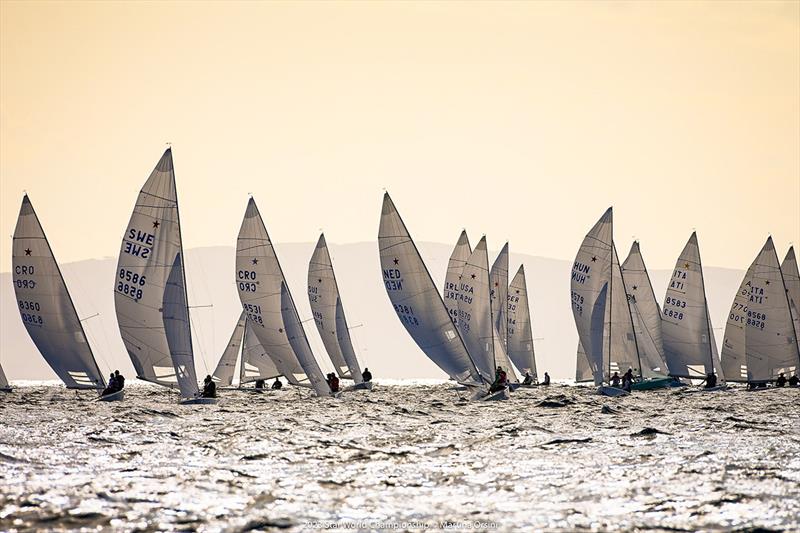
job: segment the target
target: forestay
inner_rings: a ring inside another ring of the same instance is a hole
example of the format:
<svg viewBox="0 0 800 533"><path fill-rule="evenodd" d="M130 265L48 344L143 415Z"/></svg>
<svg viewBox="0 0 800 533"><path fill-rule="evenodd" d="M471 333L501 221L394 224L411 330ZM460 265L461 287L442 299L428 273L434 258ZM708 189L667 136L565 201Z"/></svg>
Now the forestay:
<svg viewBox="0 0 800 533"><path fill-rule="evenodd" d="M324 235L321 234L311 258L309 265L307 286L310 305L316 326L328 354L338 375L343 378L353 379L357 383L363 382L360 366L353 350L332 262Z"/></svg>
<svg viewBox="0 0 800 533"><path fill-rule="evenodd" d="M281 285L281 312L289 342L308 378L312 387L318 396L331 396L331 390L320 369L312 351L287 285L284 281Z"/></svg>
<svg viewBox="0 0 800 533"><path fill-rule="evenodd" d="M383 201L378 239L383 280L387 294L401 322L423 352L448 375L456 381L477 384L482 382L477 369L470 357L459 333L453 323L442 299L419 253L390 197L386 192Z"/></svg>
<svg viewBox="0 0 800 533"><path fill-rule="evenodd" d="M766 382L774 379L781 373L793 373L800 365L800 354L798 350L797 337L790 309L790 300L773 242L770 236L747 272L734 301L727 323L722 355L725 374L730 381Z"/></svg>
<svg viewBox="0 0 800 533"><path fill-rule="evenodd" d="M173 387L177 381L175 364L171 355L165 324L164 305L168 277L184 287L184 275L181 257L182 247L174 171L171 149L167 149L141 189L123 238L116 273L115 294L115 307L120 333L139 379ZM181 327L189 327L173 324L173 335Z"/></svg>
<svg viewBox="0 0 800 533"><path fill-rule="evenodd" d="M445 280L443 295L443 301L454 324L457 324L459 291L459 285L463 268L466 261L472 252L466 231L462 230L457 243L449 259Z"/></svg>
<svg viewBox="0 0 800 533"><path fill-rule="evenodd" d="M249 320L249 326L254 332L260 343L278 368L291 384L300 385L305 372L290 345L286 332L281 311L281 287L285 279L273 246L255 202L251 197L247 207L237 240L236 259L236 285L243 308Z"/></svg>
<svg viewBox="0 0 800 533"><path fill-rule="evenodd" d="M662 331L665 359L670 375L687 378L704 378L708 373L715 372L719 380L724 380L724 374L720 364L708 310L698 243L696 233L693 233L681 253L671 276L662 309Z"/></svg>
<svg viewBox="0 0 800 533"><path fill-rule="evenodd" d="M507 305L509 278L509 253L508 242L506 242L492 265L490 273L490 285L491 307L492 314L494 318L495 327L500 336L501 344L505 347L507 344L507 339L508 335L507 330L508 325L507 310Z"/></svg>
<svg viewBox="0 0 800 533"><path fill-rule="evenodd" d="M212 375L212 379L221 386L228 387L232 385L235 372L236 364L244 335L246 319L246 313L242 311L224 351Z"/></svg>
<svg viewBox="0 0 800 533"><path fill-rule="evenodd" d="M793 247L790 247L781 266L785 284L788 292L795 330L798 337L798 350L800 350L800 273L798 270L798 266Z"/></svg>
<svg viewBox="0 0 800 533"><path fill-rule="evenodd" d="M507 353L513 363L523 374L527 372L537 381L537 373L534 350L532 324L529 307L528 294L524 266L521 264L508 289L507 308Z"/></svg>
<svg viewBox="0 0 800 533"><path fill-rule="evenodd" d="M12 256L12 276L18 309L24 325L34 343L48 364L68 388L83 389L103 389L105 384L63 278L37 216L26 194L23 199L13 237Z"/></svg>
<svg viewBox="0 0 800 533"><path fill-rule="evenodd" d="M622 273L624 280L635 331L638 351L642 364L642 376L647 377L654 377L667 374L667 370L663 355L662 326L661 312L641 253L639 243L635 241L632 245L628 256L622 266Z"/></svg>

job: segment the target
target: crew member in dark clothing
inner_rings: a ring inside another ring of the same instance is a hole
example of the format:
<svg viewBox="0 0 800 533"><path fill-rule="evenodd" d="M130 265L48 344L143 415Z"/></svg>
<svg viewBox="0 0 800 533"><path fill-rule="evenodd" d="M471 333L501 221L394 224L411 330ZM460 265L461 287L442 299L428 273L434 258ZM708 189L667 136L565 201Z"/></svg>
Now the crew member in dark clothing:
<svg viewBox="0 0 800 533"><path fill-rule="evenodd" d="M282 383L278 377L276 377L271 387L272 390L279 390L283 387Z"/></svg>
<svg viewBox="0 0 800 533"><path fill-rule="evenodd" d="M105 389L103 390L102 395L106 395L114 393L118 391L117 386L116 378L113 372L112 374L111 372L108 383Z"/></svg>
<svg viewBox="0 0 800 533"><path fill-rule="evenodd" d="M332 374L329 374L329 378L328 383L331 390L331 392L335 393L339 392L339 379L334 373L330 373Z"/></svg>
<svg viewBox="0 0 800 533"><path fill-rule="evenodd" d="M780 373L779 377L776 380L775 385L778 387L783 387L787 384L787 379L785 377L784 373Z"/></svg>
<svg viewBox="0 0 800 533"><path fill-rule="evenodd" d="M611 378L611 386L617 388L621 387L620 386L620 378L618 374L618 372L614 372L613 376Z"/></svg>
<svg viewBox="0 0 800 533"><path fill-rule="evenodd" d="M362 373L362 378L364 382L369 382L371 381L373 376L372 375L368 368L365 368L363 372Z"/></svg>
<svg viewBox="0 0 800 533"><path fill-rule="evenodd" d="M496 370L495 380L490 389L491 393L497 392L506 388L507 384L507 375L505 371L499 366L498 366Z"/></svg>
<svg viewBox="0 0 800 533"><path fill-rule="evenodd" d="M544 374L544 379L542 385L549 386L550 384L550 377L547 371Z"/></svg>
<svg viewBox="0 0 800 533"><path fill-rule="evenodd" d="M118 371L120 370L116 370L115 373L116 384L117 390L118 391L123 389L125 384L125 377Z"/></svg>
<svg viewBox="0 0 800 533"><path fill-rule="evenodd" d="M622 381L622 388L627 391L630 392L633 382L633 373L630 367L623 376Z"/></svg>
<svg viewBox="0 0 800 533"><path fill-rule="evenodd" d="M259 379L255 381L255 386L254 384L255 389L264 389L265 387L265 380L261 379Z"/></svg>
<svg viewBox="0 0 800 533"><path fill-rule="evenodd" d="M790 387L798 387L799 384L800 386L800 378L798 378L797 374L794 374L788 381Z"/></svg>
<svg viewBox="0 0 800 533"><path fill-rule="evenodd" d="M712 372L707 375L706 381L705 388L712 388L716 386L717 384L717 379L716 375Z"/></svg>
<svg viewBox="0 0 800 533"><path fill-rule="evenodd" d="M201 396L204 398L216 398L216 385L213 381L210 375L207 375L204 381L204 385L203 390Z"/></svg>
<svg viewBox="0 0 800 533"><path fill-rule="evenodd" d="M533 379L532 375L528 372L526 371L522 385L530 385L533 383Z"/></svg>

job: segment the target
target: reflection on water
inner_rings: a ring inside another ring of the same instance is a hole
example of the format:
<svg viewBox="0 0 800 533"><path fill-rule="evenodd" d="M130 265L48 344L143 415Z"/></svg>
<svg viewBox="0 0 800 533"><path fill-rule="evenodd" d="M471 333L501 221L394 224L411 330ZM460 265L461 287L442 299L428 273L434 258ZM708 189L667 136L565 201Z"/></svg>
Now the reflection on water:
<svg viewBox="0 0 800 533"><path fill-rule="evenodd" d="M600 397L587 388L559 386L516 391L509 402L465 403L448 384L381 384L372 392L358 391L337 400L311 398L305 389L258 394L227 390L216 406L178 406L176 394L147 384L131 383L123 403L96 403L91 393L75 393L54 385L22 387L0 398L0 530L34 528L267 529L279 526L299 530L334 522L376 527L381 521L433 526L445 521L489 525L512 531L525 527L565 530L743 528L800 529L800 390L701 392L687 389L641 392L620 400Z"/></svg>

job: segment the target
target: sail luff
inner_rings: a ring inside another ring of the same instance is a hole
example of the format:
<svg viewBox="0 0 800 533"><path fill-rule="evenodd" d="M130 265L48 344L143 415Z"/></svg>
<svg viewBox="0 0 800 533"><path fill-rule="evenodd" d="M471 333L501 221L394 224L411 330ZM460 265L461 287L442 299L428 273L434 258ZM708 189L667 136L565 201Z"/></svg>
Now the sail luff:
<svg viewBox="0 0 800 533"><path fill-rule="evenodd" d="M19 312L28 333L47 363L68 388L83 389L101 389L105 387L105 381L96 360L57 261L38 217L26 193L23 198L13 238L12 255L13 270L12 275Z"/></svg>

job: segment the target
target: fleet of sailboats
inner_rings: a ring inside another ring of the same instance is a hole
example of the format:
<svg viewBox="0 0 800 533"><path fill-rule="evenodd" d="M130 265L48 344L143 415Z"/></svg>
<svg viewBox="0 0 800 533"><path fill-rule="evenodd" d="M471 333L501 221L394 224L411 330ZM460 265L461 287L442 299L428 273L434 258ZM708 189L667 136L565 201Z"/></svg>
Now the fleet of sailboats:
<svg viewBox="0 0 800 533"><path fill-rule="evenodd" d="M610 207L588 232L579 248L571 272L571 305L579 338L575 382L593 381L600 393L617 396L638 390L678 385L681 379L705 379L763 385L800 371L800 274L792 246L781 264L770 236L744 276L727 319L721 354L717 350L707 299L697 236L693 232L673 268L663 304L659 306L638 242L634 242L625 261L620 263L613 236L613 212ZM507 399L519 381L513 367L535 383L537 375L529 297L523 265L509 282L509 246L506 242L490 268L485 235L472 249L466 231L462 231L449 259L441 296L389 193L384 194L378 237L382 276L386 292L399 319L421 350L448 376L468 391L472 399ZM215 399L202 396L196 372L187 290L186 273L172 151L167 148L140 191L122 240L114 288L115 311L120 335L139 379L178 390L182 404L214 403ZM316 359L276 253L254 199L250 197L237 238L235 280L242 311L211 378L222 388L232 388L238 371L238 385L280 377L321 397L335 396ZM58 265L28 195L24 195L14 234L12 253L13 281L21 319L37 349L67 388L104 390L106 384ZM370 389L355 351L326 238L321 234L308 265L307 290L314 323L336 374L354 382L348 389ZM636 380L627 391L610 385L621 372L631 371ZM494 388L501 368L512 387ZM12 390L0 367L0 391ZM124 390L99 399L122 400Z"/></svg>

